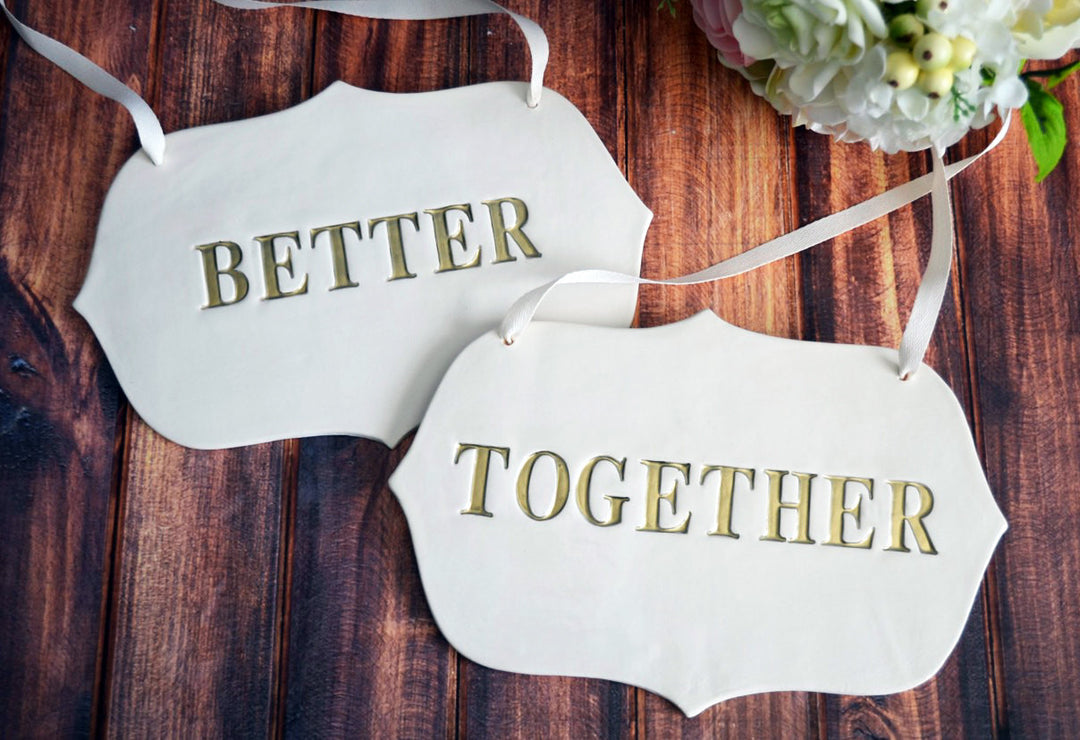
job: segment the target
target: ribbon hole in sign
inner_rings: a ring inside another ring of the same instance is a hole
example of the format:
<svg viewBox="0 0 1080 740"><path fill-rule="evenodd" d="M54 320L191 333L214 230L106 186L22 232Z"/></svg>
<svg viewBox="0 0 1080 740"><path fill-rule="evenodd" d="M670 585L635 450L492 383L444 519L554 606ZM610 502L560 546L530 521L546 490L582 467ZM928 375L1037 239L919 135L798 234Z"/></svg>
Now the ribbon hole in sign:
<svg viewBox="0 0 1080 740"><path fill-rule="evenodd" d="M141 416L162 435L193 448L222 448L319 434L354 434L393 444L418 423L436 385L455 355L478 333L496 322L512 299L567 272L591 266L637 273L651 213L637 197L584 117L567 99L542 87L549 42L538 25L487 0L315 0L291 5L377 18L416 19L509 12L529 43L532 69L529 82L496 82L433 92L402 94L371 92L338 82L297 107L257 118L163 134L154 112L135 93L85 58L17 21L0 1L0 6L28 44L93 89L128 107L146 153L133 156L118 173L105 202L90 267L75 306L92 326L127 396ZM610 286L604 294L590 289L559 295L546 318L629 326L637 296L632 286ZM280 8L257 0L215 0L236 9ZM306 377L282 395L280 377Z"/></svg>

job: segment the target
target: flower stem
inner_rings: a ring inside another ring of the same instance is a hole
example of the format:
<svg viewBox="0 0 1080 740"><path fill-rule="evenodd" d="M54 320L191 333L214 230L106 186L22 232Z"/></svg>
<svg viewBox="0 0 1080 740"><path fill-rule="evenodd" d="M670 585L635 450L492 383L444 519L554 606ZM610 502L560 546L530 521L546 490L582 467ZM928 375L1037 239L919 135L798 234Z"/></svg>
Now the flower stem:
<svg viewBox="0 0 1080 740"><path fill-rule="evenodd" d="M1022 72L1020 76L1023 78L1046 77L1053 77L1070 71L1075 68L1078 62L1074 61L1057 67L1047 69L1029 70Z"/></svg>

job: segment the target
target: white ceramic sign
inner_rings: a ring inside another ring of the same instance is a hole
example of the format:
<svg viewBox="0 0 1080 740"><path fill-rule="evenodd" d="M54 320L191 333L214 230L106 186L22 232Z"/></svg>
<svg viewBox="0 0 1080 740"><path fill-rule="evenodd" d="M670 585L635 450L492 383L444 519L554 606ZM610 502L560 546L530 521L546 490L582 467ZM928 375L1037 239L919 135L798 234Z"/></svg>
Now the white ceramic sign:
<svg viewBox="0 0 1080 740"><path fill-rule="evenodd" d="M439 387L410 451L390 482L408 518L427 597L440 628L457 650L483 664L508 671L597 677L635 684L667 697L691 716L725 698L778 689L864 695L904 691L935 675L961 634L987 562L1006 525L986 484L962 410L947 385L927 366L907 381L897 379L895 350L791 341L746 332L705 313L678 324L652 329L617 329L543 322L533 324L509 347L492 331L462 352Z"/></svg>
<svg viewBox="0 0 1080 740"><path fill-rule="evenodd" d="M570 270L594 266L637 274L650 212L634 194L585 118L566 100L549 89L535 109L525 105L527 83L501 82L420 94L392 94L361 90L339 82L297 107L260 118L181 131L167 136L168 155L158 167L140 152L123 167L107 197L86 282L75 304L93 327L130 401L148 423L172 440L197 448L230 447L289 437L343 433L372 437L393 445L418 422L433 391L455 355L480 332L495 323L513 298ZM633 316L637 290L632 286L569 289L552 305L547 317L626 326Z"/></svg>

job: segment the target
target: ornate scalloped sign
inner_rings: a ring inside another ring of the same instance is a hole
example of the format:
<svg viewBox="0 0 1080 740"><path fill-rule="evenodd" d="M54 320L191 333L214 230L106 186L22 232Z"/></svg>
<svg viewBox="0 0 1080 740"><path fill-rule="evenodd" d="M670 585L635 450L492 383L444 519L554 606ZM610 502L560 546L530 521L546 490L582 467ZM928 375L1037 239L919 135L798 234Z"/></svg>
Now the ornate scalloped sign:
<svg viewBox="0 0 1080 740"><path fill-rule="evenodd" d="M905 382L896 377L895 350L793 341L746 332L705 313L677 324L653 329L617 329L544 322L534 324L510 347L494 331L479 338L459 356L440 385L411 449L390 482L407 515L428 600L441 630L458 650L482 664L509 671L598 677L635 684L665 696L691 716L726 698L778 689L876 695L906 690L934 676L959 639L986 565L1006 525L984 478L961 407L946 384L927 366Z"/></svg>
<svg viewBox="0 0 1080 740"><path fill-rule="evenodd" d="M415 95L364 91L339 82L304 104L264 117L176 132L167 137L168 158L158 166L140 152L124 166L107 196L90 268L75 308L90 322L132 404L150 425L173 440L196 449L230 447L289 437L342 433L372 437L393 445L417 423L441 376L464 345L499 318L513 298L570 270L593 266L638 274L644 235L652 216L630 188L593 130L573 105L550 89L536 108L525 105L527 83L499 82ZM626 326L632 319L637 294L633 285L563 294L548 317Z"/></svg>

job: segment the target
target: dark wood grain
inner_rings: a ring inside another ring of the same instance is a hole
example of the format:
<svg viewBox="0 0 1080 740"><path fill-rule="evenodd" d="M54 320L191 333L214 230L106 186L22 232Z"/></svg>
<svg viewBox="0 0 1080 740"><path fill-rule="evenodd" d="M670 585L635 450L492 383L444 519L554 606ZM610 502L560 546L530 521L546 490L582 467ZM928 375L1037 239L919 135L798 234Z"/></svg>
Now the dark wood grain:
<svg viewBox="0 0 1080 740"><path fill-rule="evenodd" d="M355 737L385 734L396 737L447 737L455 733L456 656L438 631L424 599L403 513L385 481L404 452L392 453L379 443L339 437L304 440L297 507L289 645L287 710L284 728L289 737Z"/></svg>
<svg viewBox="0 0 1080 740"><path fill-rule="evenodd" d="M119 543L107 724L110 736L149 735L258 737L267 733L274 723L277 673L281 533L288 482L286 442L215 453L187 450L164 440L134 416L129 429L121 497L122 531ZM229 11L206 1L168 3L161 21L160 89L155 101L166 130L242 118L288 107L308 95L312 34L310 14L289 10L258 13Z"/></svg>
<svg viewBox="0 0 1080 740"><path fill-rule="evenodd" d="M807 338L822 341L897 347L928 256L930 212L928 198L802 255ZM982 602L977 599L960 644L935 678L915 690L885 697L827 697L824 719L831 735L848 736L864 733L878 738L912 734L920 736L987 736L992 726ZM888 156L873 152L863 144L834 144L824 137L803 130L797 138L800 221L808 223L925 173L925 156ZM959 282L955 272L926 359L966 404L970 397L963 317L957 297Z"/></svg>
<svg viewBox="0 0 1080 740"><path fill-rule="evenodd" d="M995 584L1000 609L1000 730L1015 737L1071 737L1080 732L1080 639L1080 532L1073 524L1080 513L1077 482L1080 478L1080 308L1080 257L1075 204L1080 182L1080 161L1075 144L1070 144L1061 168L1038 186L1032 185L1034 168L1020 132L1015 130L987 165L965 176L958 184L963 277L970 324L979 426L991 485L1011 525L998 551ZM1080 130L1080 98L1074 83L1058 89L1065 101L1072 133Z"/></svg>
<svg viewBox="0 0 1080 740"><path fill-rule="evenodd" d="M991 484L1011 524L958 647L937 677L915 690L881 698L778 693L729 700L690 720L658 696L607 681L500 674L459 657L439 634L424 599L404 517L385 481L406 451L356 439L323 438L219 452L184 450L155 435L128 407L88 327L70 307L86 269L102 200L113 175L138 145L126 111L86 90L26 48L0 20L0 520L0 736L258 736L1075 737L1080 726L1080 534L1072 524L1080 513L1080 258L1077 253L1080 150L1071 145L1061 170L1037 186L1021 132L953 184L960 262L927 359L965 404ZM676 18L636 0L589 7L569 0L510 0L509 7L539 20L553 41L548 84L581 108L656 218L647 240L642 271L653 278L689 273L926 171L925 155L888 157L792 128L737 75L720 66L682 1ZM10 3L18 14L91 57L150 98L168 130L281 110L338 80L386 91L428 90L493 79L525 79L528 66L523 38L507 18L412 22L375 21L290 10L260 13L225 10L206 0L88 0L61 8L24 0ZM638 324L659 326L709 308L736 325L778 336L895 346L926 257L930 206L921 203L790 260L711 286L642 289ZM1072 133L1080 131L1080 97L1074 82L1061 86ZM960 148L969 154L988 139L977 132Z"/></svg>
<svg viewBox="0 0 1080 740"><path fill-rule="evenodd" d="M647 237L642 273L647 277L664 278L695 272L794 228L792 135L788 119L778 117L768 103L755 96L739 75L723 67L687 12L674 19L646 3L627 2L627 134L629 182L656 215ZM737 326L778 336L798 337L802 327L797 262L785 260L727 280L693 287L642 287L638 320L643 327L669 323L709 308Z"/></svg>
<svg viewBox="0 0 1080 740"><path fill-rule="evenodd" d="M111 176L136 145L129 117L122 108L94 94L17 41L6 21L0 21L0 64L4 82L0 124L0 523L3 527L0 550L0 736L85 737L93 729L95 674L98 661L113 505L111 496L117 423L122 405L117 384L83 320L71 308L89 259L97 217ZM93 1L62 9L42 3L15 3L11 8L29 23L75 47L138 87L145 85L151 70L148 3L119 0L109 3Z"/></svg>
<svg viewBox="0 0 1080 740"><path fill-rule="evenodd" d="M373 736L418 737L453 736L456 716L457 655L438 632L424 597L404 515L385 482L407 448L407 441L392 453L380 443L346 438L321 438L302 440L290 590L285 733L291 737ZM410 92L459 86L467 61L465 42L468 21L407 22L377 21L321 13L314 69L317 90L339 79L369 89Z"/></svg>

